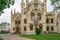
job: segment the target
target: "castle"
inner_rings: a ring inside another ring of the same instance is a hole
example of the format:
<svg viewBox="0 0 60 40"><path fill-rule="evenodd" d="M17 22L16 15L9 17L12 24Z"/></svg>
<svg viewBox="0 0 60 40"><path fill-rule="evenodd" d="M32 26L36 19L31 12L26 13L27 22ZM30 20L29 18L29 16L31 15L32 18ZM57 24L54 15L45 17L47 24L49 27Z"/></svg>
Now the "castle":
<svg viewBox="0 0 60 40"><path fill-rule="evenodd" d="M47 0L43 0L43 4L40 0L32 0L30 3L29 0L26 0L26 8L25 5L24 0L22 0L21 5L21 13L17 12L17 14L14 9L14 15L11 10L11 33L15 33L28 34L34 34L35 32L35 27L37 27L41 29L43 33L46 31L51 32L55 32L60 33L60 15L57 14L56 9L50 12L46 12L46 4Z"/></svg>

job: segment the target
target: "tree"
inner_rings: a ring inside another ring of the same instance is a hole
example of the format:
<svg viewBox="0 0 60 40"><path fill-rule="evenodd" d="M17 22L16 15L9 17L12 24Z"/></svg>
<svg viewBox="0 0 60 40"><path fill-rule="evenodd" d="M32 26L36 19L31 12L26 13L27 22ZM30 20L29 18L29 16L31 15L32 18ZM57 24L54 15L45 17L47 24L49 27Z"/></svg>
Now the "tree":
<svg viewBox="0 0 60 40"><path fill-rule="evenodd" d="M3 26L10 25L10 24L6 22L2 22L0 25L1 26Z"/></svg>
<svg viewBox="0 0 60 40"><path fill-rule="evenodd" d="M41 31L40 28L35 27L35 31L37 35L39 35Z"/></svg>
<svg viewBox="0 0 60 40"><path fill-rule="evenodd" d="M0 0L0 16L2 12L3 14L3 10L10 7L10 5L13 5L14 4L14 0Z"/></svg>
<svg viewBox="0 0 60 40"><path fill-rule="evenodd" d="M60 9L60 0L51 0L52 6L53 4L55 8Z"/></svg>

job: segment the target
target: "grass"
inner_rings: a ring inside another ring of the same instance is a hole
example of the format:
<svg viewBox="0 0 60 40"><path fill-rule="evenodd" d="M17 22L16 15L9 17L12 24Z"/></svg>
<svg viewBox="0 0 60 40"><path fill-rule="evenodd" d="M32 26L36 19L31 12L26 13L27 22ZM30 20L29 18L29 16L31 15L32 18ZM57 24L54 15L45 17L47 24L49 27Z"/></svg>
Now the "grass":
<svg viewBox="0 0 60 40"><path fill-rule="evenodd" d="M0 40L4 40L1 38L0 36Z"/></svg>
<svg viewBox="0 0 60 40"><path fill-rule="evenodd" d="M26 35L24 34L19 36L23 37L30 38L38 40L60 40L60 34L55 34L57 33L53 34L46 34L34 35Z"/></svg>

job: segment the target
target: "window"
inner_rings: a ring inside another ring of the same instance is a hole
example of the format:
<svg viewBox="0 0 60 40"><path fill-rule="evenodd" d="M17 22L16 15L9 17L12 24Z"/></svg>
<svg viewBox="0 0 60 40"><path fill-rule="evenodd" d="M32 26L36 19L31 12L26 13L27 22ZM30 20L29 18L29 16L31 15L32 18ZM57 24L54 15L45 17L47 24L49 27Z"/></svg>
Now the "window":
<svg viewBox="0 0 60 40"><path fill-rule="evenodd" d="M39 12L37 15L37 19L40 20L41 20L41 14Z"/></svg>
<svg viewBox="0 0 60 40"><path fill-rule="evenodd" d="M41 22L39 25L40 30L41 28L41 31L43 26Z"/></svg>
<svg viewBox="0 0 60 40"><path fill-rule="evenodd" d="M15 31L15 28L13 28L13 31Z"/></svg>
<svg viewBox="0 0 60 40"><path fill-rule="evenodd" d="M26 31L26 26L24 26L24 31Z"/></svg>
<svg viewBox="0 0 60 40"><path fill-rule="evenodd" d="M34 20L35 18L35 14L33 13L31 13L31 20Z"/></svg>
<svg viewBox="0 0 60 40"><path fill-rule="evenodd" d="M54 31L54 29L52 25L51 27L51 31Z"/></svg>
<svg viewBox="0 0 60 40"><path fill-rule="evenodd" d="M51 20L51 23L53 23L53 17Z"/></svg>
<svg viewBox="0 0 60 40"><path fill-rule="evenodd" d="M21 21L15 21L15 24L19 25L20 23L21 25Z"/></svg>
<svg viewBox="0 0 60 40"><path fill-rule="evenodd" d="M47 31L49 31L49 26L46 27Z"/></svg>
<svg viewBox="0 0 60 40"><path fill-rule="evenodd" d="M30 24L30 30L33 30L33 24Z"/></svg>
<svg viewBox="0 0 60 40"><path fill-rule="evenodd" d="M49 23L49 19L47 17L46 22L47 23Z"/></svg>
<svg viewBox="0 0 60 40"><path fill-rule="evenodd" d="M38 3L34 3L34 7L38 7Z"/></svg>
<svg viewBox="0 0 60 40"><path fill-rule="evenodd" d="M24 21L25 25L27 22L27 20L25 18Z"/></svg>

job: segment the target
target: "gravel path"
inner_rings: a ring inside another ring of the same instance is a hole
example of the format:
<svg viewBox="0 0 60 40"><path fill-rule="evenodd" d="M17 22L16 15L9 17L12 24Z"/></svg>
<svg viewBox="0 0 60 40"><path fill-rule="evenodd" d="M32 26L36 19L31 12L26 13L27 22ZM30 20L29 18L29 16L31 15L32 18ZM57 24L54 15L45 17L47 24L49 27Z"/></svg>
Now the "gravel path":
<svg viewBox="0 0 60 40"><path fill-rule="evenodd" d="M34 40L32 39L26 38L15 36L17 35L7 34L0 34L0 37L4 39L5 40Z"/></svg>

